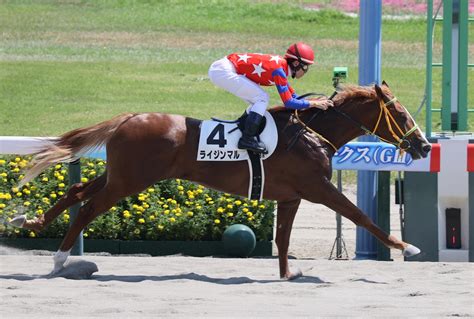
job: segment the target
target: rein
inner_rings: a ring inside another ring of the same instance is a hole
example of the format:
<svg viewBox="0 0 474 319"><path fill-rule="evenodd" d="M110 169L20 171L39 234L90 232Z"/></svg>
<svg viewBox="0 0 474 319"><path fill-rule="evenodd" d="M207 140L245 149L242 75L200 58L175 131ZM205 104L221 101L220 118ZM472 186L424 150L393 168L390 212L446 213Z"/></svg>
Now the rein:
<svg viewBox="0 0 474 319"><path fill-rule="evenodd" d="M356 125L368 135L376 136L381 140L387 143L394 145L402 151L405 151L411 147L410 143L406 138L419 128L417 124L416 124L404 134L403 131L397 123L390 112L387 107L397 101L397 97L395 97L387 102L380 99L379 101L380 111L377 121L373 130L369 129L340 110L335 108L329 109L341 115ZM297 120L303 127L303 128L312 133L328 144L337 152L336 146L326 138L311 128L300 119L298 114L298 110L294 110L294 115ZM383 115L392 136L396 142L390 141L376 134L382 118ZM314 93L308 93L298 97L301 98L313 95L318 95ZM392 123L396 127L401 136L400 136L392 129ZM316 117L321 112L316 112L308 123ZM336 90L330 97L331 101L337 94ZM297 138L301 135L299 131Z"/></svg>

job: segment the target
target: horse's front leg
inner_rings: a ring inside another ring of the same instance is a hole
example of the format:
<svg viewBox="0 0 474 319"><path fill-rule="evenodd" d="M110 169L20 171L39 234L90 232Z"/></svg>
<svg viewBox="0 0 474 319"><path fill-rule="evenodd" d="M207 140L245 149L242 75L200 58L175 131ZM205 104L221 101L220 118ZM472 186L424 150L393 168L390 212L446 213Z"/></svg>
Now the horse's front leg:
<svg viewBox="0 0 474 319"><path fill-rule="evenodd" d="M292 201L284 202L278 202L277 209L277 221L276 242L278 249L279 262L280 276L282 279L286 279L290 280L298 277L302 275L301 271L297 271L296 273L291 273L289 269L288 260L288 253L289 243L293 222L298 208L301 200L297 199Z"/></svg>
<svg viewBox="0 0 474 319"><path fill-rule="evenodd" d="M421 251L416 247L400 240L394 236L386 233L380 228L366 215L344 195L337 190L337 189L330 181L326 180L322 187L318 188L319 193L305 197L304 198L314 202L320 203L349 219L357 225L365 228L374 236L388 247L398 249L402 251L405 257L409 257L417 254Z"/></svg>

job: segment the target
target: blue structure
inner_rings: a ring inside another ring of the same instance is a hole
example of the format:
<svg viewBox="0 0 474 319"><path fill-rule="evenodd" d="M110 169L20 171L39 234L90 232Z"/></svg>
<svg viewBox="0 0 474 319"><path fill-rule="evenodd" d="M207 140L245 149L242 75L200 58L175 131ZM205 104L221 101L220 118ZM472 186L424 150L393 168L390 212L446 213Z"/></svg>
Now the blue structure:
<svg viewBox="0 0 474 319"><path fill-rule="evenodd" d="M362 0L360 3L360 21L359 44L359 85L368 85L375 82L380 84L381 80L381 32L382 0ZM376 195L377 187L377 173L372 171L359 171L357 181L358 188L357 195L357 206L369 216L372 220L376 221L377 211L377 199ZM377 259L377 243L375 238L363 228L357 226L356 243L356 259ZM370 136L358 138L361 142L377 141L378 139Z"/></svg>

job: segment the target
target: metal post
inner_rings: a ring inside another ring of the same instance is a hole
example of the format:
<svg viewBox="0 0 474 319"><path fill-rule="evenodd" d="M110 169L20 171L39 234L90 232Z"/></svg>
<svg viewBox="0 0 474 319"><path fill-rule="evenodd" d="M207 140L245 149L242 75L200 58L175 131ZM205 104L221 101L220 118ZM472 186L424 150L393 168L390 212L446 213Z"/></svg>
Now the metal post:
<svg viewBox="0 0 474 319"><path fill-rule="evenodd" d="M390 172L386 171L382 171L378 173L378 183L377 206L377 225L383 230L388 233L390 233ZM390 249L380 242L377 242L377 260L390 261Z"/></svg>
<svg viewBox="0 0 474 319"><path fill-rule="evenodd" d="M360 4L359 60L359 85L365 85L381 82L381 34L382 0L362 0ZM369 171L358 171L357 206L373 220L376 221L376 195L377 173ZM357 226L356 243L356 259L375 259L377 254L376 239L363 228ZM377 139L372 137L361 137L359 141L377 141Z"/></svg>
<svg viewBox="0 0 474 319"><path fill-rule="evenodd" d="M79 159L69 164L69 186L70 188L73 184L80 183L81 180L80 161ZM83 232L81 231L71 251L71 255L83 255ZM79 212L81 206L81 202L70 207L69 211L70 217L70 226L72 225L76 218Z"/></svg>

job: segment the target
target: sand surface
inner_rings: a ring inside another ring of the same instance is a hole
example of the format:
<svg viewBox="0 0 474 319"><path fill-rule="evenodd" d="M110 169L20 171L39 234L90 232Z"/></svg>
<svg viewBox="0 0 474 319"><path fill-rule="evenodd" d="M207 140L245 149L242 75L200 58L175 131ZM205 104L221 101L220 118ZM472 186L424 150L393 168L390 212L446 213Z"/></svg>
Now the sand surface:
<svg viewBox="0 0 474 319"><path fill-rule="evenodd" d="M405 262L398 251L392 251L393 262L349 260L343 261L327 260L336 235L335 214L325 208L305 202L301 207L295 220L290 247L292 269L301 268L303 276L291 282L279 280L277 258L253 258L245 259L173 256L162 257L112 256L93 256L71 257L72 261L85 260L95 263L99 270L90 279L76 280L61 278L48 279L45 275L52 270L51 251L21 251L0 247L0 317L5 318L97 317L130 318L155 317L282 317L408 317L427 318L451 316L474 317L474 265L470 263L451 263ZM355 225L344 219L343 232L350 259L354 258L355 242ZM392 233L399 236L398 206L392 205ZM348 197L355 200L355 190L344 190Z"/></svg>

